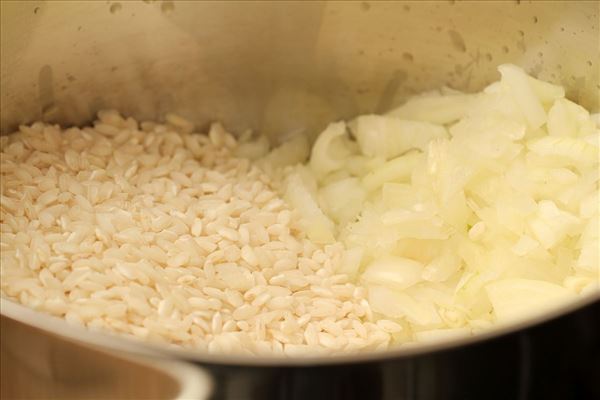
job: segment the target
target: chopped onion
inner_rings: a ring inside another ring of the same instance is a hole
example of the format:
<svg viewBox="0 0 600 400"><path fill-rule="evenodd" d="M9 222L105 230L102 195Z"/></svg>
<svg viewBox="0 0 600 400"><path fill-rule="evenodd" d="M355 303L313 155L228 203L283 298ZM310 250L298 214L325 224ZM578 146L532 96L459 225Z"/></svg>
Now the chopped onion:
<svg viewBox="0 0 600 400"><path fill-rule="evenodd" d="M251 160L256 160L263 157L269 153L270 144L268 138L265 136L260 136L257 140L245 142L238 145L235 152L236 156L250 159ZM304 161L301 158L300 161Z"/></svg>
<svg viewBox="0 0 600 400"><path fill-rule="evenodd" d="M422 153L416 151L393 159L373 170L364 177L362 181L363 185L367 191L372 191L381 187L384 183L391 182L397 182L408 181L414 168L423 157Z"/></svg>
<svg viewBox="0 0 600 400"><path fill-rule="evenodd" d="M506 279L491 283L486 286L487 293L493 306L495 316L499 322L507 322L522 319L535 313L539 313L541 309L549 309L556 305L573 297L574 293L559 285L543 281L523 279Z"/></svg>
<svg viewBox="0 0 600 400"><path fill-rule="evenodd" d="M582 107L566 99L559 99L553 104L548 113L548 134L551 136L584 136L593 134L594 130L594 123L591 119L588 111Z"/></svg>
<svg viewBox="0 0 600 400"><path fill-rule="evenodd" d="M538 240L547 249L552 247L557 243L565 238L566 235L574 233L580 225L580 219L565 211L560 210L555 203L549 200L544 200L539 203L537 215L530 223L531 229Z"/></svg>
<svg viewBox="0 0 600 400"><path fill-rule="evenodd" d="M354 247L346 250L343 257L342 261L338 270L339 273L344 273L348 275L354 279L359 271L363 257L364 251L363 247Z"/></svg>
<svg viewBox="0 0 600 400"><path fill-rule="evenodd" d="M500 65L501 79L476 94L466 94L446 88L416 96L384 116L364 115L347 123L356 141L348 136L343 121L329 125L314 144L308 167L287 168L285 195L290 204L299 210L308 238L320 242L340 241L347 247L338 269L368 288L368 300L372 311L403 328L392 336L399 341L431 341L458 337L487 329L496 322L507 323L539 313L579 297L599 292L599 166L600 114L593 114L564 97L564 88L528 76L521 68L513 65ZM273 160L282 166L291 163L279 155ZM304 153L293 153L294 162ZM265 151L257 146L256 155Z"/></svg>
<svg viewBox="0 0 600 400"><path fill-rule="evenodd" d="M278 147L274 149L262 159L260 164L267 166L270 168L279 168L297 164L306 161L310 152L310 147L305 136L301 135L297 135L285 142Z"/></svg>
<svg viewBox="0 0 600 400"><path fill-rule="evenodd" d="M432 302L420 302L401 291L392 290L386 287L380 286L369 286L369 301L373 310L388 317L395 318L404 317L409 321L417 325L426 326L436 325L441 323L441 319L435 307Z"/></svg>
<svg viewBox="0 0 600 400"><path fill-rule="evenodd" d="M372 115L366 115L356 118L350 125L351 129L357 140L362 153L367 156L372 157L381 157L388 159L399 156L409 150L414 149L425 150L429 141L436 138L442 138L448 136L444 127L425 122L403 120L398 118Z"/></svg>
<svg viewBox="0 0 600 400"><path fill-rule="evenodd" d="M472 105L477 99L477 95L457 94L443 96L420 96L411 99L401 106L387 113L386 115L402 118L408 120L412 120L428 122L435 124L446 124L454 122L465 116Z"/></svg>
<svg viewBox="0 0 600 400"><path fill-rule="evenodd" d="M329 243L334 241L334 224L323 212L319 207L308 186L304 183L300 174L297 172L287 176L287 188L285 194L285 198L292 207L298 210L302 218L302 226L309 238L318 243Z"/></svg>
<svg viewBox="0 0 600 400"><path fill-rule="evenodd" d="M335 158L332 147L336 145L339 147L344 145L340 142L336 143L336 139L339 140L346 134L346 126L344 122L331 123L327 128L317 139L313 147L310 160L310 166L317 177L321 177L344 166L344 160Z"/></svg>
<svg viewBox="0 0 600 400"><path fill-rule="evenodd" d="M322 187L319 193L324 202L324 208L333 220L342 226L355 217L360 211L366 198L367 193L362 186L358 178L351 177L338 180Z"/></svg>
<svg viewBox="0 0 600 400"><path fill-rule="evenodd" d="M423 265L413 260L405 258L389 256L379 258L367 266L366 270L362 275L362 279L369 284L383 285L391 288L400 289L404 289L416 283L421 280L421 274L423 269Z"/></svg>
<svg viewBox="0 0 600 400"><path fill-rule="evenodd" d="M513 65L504 64L498 67L502 77L502 83L508 87L515 101L519 106L528 122L531 129L536 129L543 125L547 120L547 116L539 98L536 95L525 72L521 69Z"/></svg>
<svg viewBox="0 0 600 400"><path fill-rule="evenodd" d="M570 137L563 137L549 136L533 140L527 143L528 148L534 153L543 156L557 156L568 160L570 165L588 167L593 165L598 162L598 149L594 146L583 140Z"/></svg>

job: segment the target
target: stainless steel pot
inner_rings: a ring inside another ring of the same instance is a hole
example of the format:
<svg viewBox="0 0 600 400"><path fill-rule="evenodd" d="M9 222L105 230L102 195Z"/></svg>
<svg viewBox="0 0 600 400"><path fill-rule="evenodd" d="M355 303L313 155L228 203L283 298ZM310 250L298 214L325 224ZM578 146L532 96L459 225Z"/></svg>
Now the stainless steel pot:
<svg viewBox="0 0 600 400"><path fill-rule="evenodd" d="M88 123L100 108L115 108L138 119L160 119L166 111L175 111L202 126L219 119L236 132L249 128L265 132L274 140L300 128L313 137L326 122L363 113L385 111L412 94L446 84L466 91L478 90L497 77L495 66L508 61L520 65L533 75L566 86L568 97L593 110L599 110L600 41L599 2L569 1L310 2L72 1L1 2L1 131L8 134L19 124L41 119L66 125ZM214 384L213 398L419 398L529 398L597 394L577 365L591 361L598 363L598 299L594 294L539 318L469 339L374 354L333 358L286 359L216 356L149 345L79 329L2 299L3 347L26 366L60 358L81 344L129 357L126 372L134 369L130 356L156 366L183 360L209 368ZM544 385L532 377L546 365L543 356L552 340L570 340L554 358L572 366L572 372ZM181 368L176 375L185 379L183 396L204 397L210 391L207 376ZM578 375L580 392L563 392L549 383L573 383ZM55 380L56 361L50 361L45 373ZM97 357L91 355L77 359L84 369ZM583 355L569 364L569 352ZM503 362L510 371L489 368ZM19 328L22 335L7 335Z"/></svg>

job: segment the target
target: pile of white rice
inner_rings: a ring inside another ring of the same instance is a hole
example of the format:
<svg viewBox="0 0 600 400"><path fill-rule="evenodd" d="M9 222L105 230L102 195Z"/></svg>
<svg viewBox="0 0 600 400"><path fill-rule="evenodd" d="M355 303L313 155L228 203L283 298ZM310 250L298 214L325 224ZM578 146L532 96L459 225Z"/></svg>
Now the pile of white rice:
<svg viewBox="0 0 600 400"><path fill-rule="evenodd" d="M193 134L188 122L171 115L165 125L122 118L116 111L101 112L93 127L64 129L41 123L21 127L17 133L1 138L1 296L90 328L121 333L152 341L166 342L213 352L298 354L386 348L390 342L390 333L399 329L398 324L386 320L374 321L365 290L350 283L347 275L335 273L344 251L340 244L316 245L298 228L297 216L272 188L271 179L248 161L231 155L237 140L216 123L207 135Z"/></svg>

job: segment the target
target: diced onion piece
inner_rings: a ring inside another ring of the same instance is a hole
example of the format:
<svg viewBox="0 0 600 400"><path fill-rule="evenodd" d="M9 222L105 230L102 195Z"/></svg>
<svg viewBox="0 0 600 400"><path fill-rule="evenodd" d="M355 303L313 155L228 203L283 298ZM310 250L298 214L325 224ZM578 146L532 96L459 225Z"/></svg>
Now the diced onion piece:
<svg viewBox="0 0 600 400"><path fill-rule="evenodd" d="M556 85L528 76L528 80L531 87L533 91L539 100L543 103L550 103L565 96L565 91L563 87Z"/></svg>
<svg viewBox="0 0 600 400"><path fill-rule="evenodd" d="M394 225L406 223L414 221L427 221L435 218L435 212L431 208L427 208L421 204L417 204L413 209L399 208L394 208L387 211L382 214L381 219L384 225ZM437 225L441 225L442 221L437 221Z"/></svg>
<svg viewBox="0 0 600 400"><path fill-rule="evenodd" d="M583 140L587 143L588 143L595 147L595 148L600 149L600 129L597 129L596 132L585 136L582 136L582 140Z"/></svg>
<svg viewBox="0 0 600 400"><path fill-rule="evenodd" d="M348 247L362 246L365 250L365 255L369 258L377 258L379 255L391 252L395 247L399 238L399 232L397 228L393 226L387 226L382 223L380 211L375 208L372 204L367 203L358 218L356 222L350 223L344 230L341 238Z"/></svg>
<svg viewBox="0 0 600 400"><path fill-rule="evenodd" d="M519 238L519 239L511 249L514 254L518 256L524 256L530 253L539 247L539 242L538 242L529 236L525 235Z"/></svg>
<svg viewBox="0 0 600 400"><path fill-rule="evenodd" d="M546 182L562 184L570 184L575 183L579 179L579 175L570 170L566 168L532 168L530 171L529 177L534 181Z"/></svg>
<svg viewBox="0 0 600 400"><path fill-rule="evenodd" d="M308 157L310 150L307 138L303 135L297 135L292 138L271 151L270 153L260 160L262 163L267 165L271 168L278 168L297 164L305 161Z"/></svg>
<svg viewBox="0 0 600 400"><path fill-rule="evenodd" d="M462 191L474 172L473 167L463 160L455 156L452 152L454 143L443 139L430 142L427 154L427 169L428 177L431 181L432 188L439 198L439 201L443 204L447 204L449 200Z"/></svg>
<svg viewBox="0 0 600 400"><path fill-rule="evenodd" d="M531 87L536 96L542 103L546 104L554 102L556 100L565 96L565 91L563 87L539 80L528 75L528 80ZM498 82L494 82L483 89L483 92L487 94L501 93L503 90L503 85L499 80Z"/></svg>
<svg viewBox="0 0 600 400"><path fill-rule="evenodd" d="M310 167L318 177L323 176L344 166L344 160L340 159L335 159L330 148L336 139L343 137L346 133L346 124L343 122L337 122L329 125L318 137L313 146L310 161Z"/></svg>
<svg viewBox="0 0 600 400"><path fill-rule="evenodd" d="M559 136L547 136L541 138L532 140L527 143L527 147L533 152L542 156L556 156L561 157L570 161L572 165L588 167L598 162L598 149L591 144L581 139L571 137Z"/></svg>
<svg viewBox="0 0 600 400"><path fill-rule="evenodd" d="M468 140L480 136L485 136L488 140L496 138L506 138L512 141L519 140L523 138L526 132L526 126L518 121L499 116L485 116L481 117L471 116L463 119L459 122L451 127L450 132L454 137L462 137Z"/></svg>
<svg viewBox="0 0 600 400"><path fill-rule="evenodd" d="M309 238L318 243L330 243L334 241L334 224L322 211L313 197L310 190L304 183L300 174L296 172L287 177L287 188L285 194L285 198L291 206L299 211L303 221L302 226Z"/></svg>
<svg viewBox="0 0 600 400"><path fill-rule="evenodd" d="M486 226L484 221L479 221L469 229L468 234L469 239L476 241L480 239L485 232L485 230Z"/></svg>
<svg viewBox="0 0 600 400"><path fill-rule="evenodd" d="M582 107L564 98L555 101L548 113L548 120L547 125L549 136L585 136L594 133L594 124L590 117L589 112Z"/></svg>
<svg viewBox="0 0 600 400"><path fill-rule="evenodd" d="M404 317L412 323L425 326L440 324L441 320L434 305L429 302L420 302L403 292L395 291L385 287L379 286L369 286L369 302L373 311L391 318L399 318Z"/></svg>
<svg viewBox="0 0 600 400"><path fill-rule="evenodd" d="M575 265L577 268L589 271L596 274L600 271L599 265L600 261L599 253L600 251L600 242L599 238L600 222L598 214L597 214L589 220L581 236L581 248L580 253Z"/></svg>
<svg viewBox="0 0 600 400"><path fill-rule="evenodd" d="M251 160L256 160L265 156L269 151L270 144L268 138L265 136L261 136L256 140L247 142L239 144L235 151L237 157L247 158Z"/></svg>
<svg viewBox="0 0 600 400"><path fill-rule="evenodd" d="M381 221L384 226L392 226L396 228L398 238L432 239L444 239L448 238L450 229L444 225L444 221L437 214L437 210L430 204L423 204L417 203L411 209L395 208L384 212L381 216Z"/></svg>
<svg viewBox="0 0 600 400"><path fill-rule="evenodd" d="M440 218L435 218L431 221L415 220L395 225L396 229L396 236L398 239L407 238L427 240L445 240L449 238L452 230L450 227L444 225Z"/></svg>
<svg viewBox="0 0 600 400"><path fill-rule="evenodd" d="M502 82L507 85L513 96L514 101L518 103L531 129L536 129L543 125L547 119L545 111L539 99L536 95L532 88L528 77L522 69L514 65L506 64L497 67L502 76Z"/></svg>
<svg viewBox="0 0 600 400"><path fill-rule="evenodd" d="M598 191L598 182L600 178L600 172L597 165L584 172L578 182L572 185L557 196L557 200L561 203L567 206L567 208L571 211L577 210L585 197L590 194Z"/></svg>
<svg viewBox="0 0 600 400"><path fill-rule="evenodd" d="M489 283L485 288L493 307L494 314L499 322L511 322L525 318L545 311L565 302L573 297L574 293L561 286L546 281L523 279L505 279Z"/></svg>
<svg viewBox="0 0 600 400"><path fill-rule="evenodd" d="M389 161L372 171L363 178L362 183L367 191L372 191L378 188L387 182L397 182L408 181L414 168L423 157L422 153L415 151Z"/></svg>
<svg viewBox="0 0 600 400"><path fill-rule="evenodd" d="M448 136L444 127L425 122L403 120L398 118L373 115L365 115L357 118L349 125L359 144L361 151L364 155L371 157L381 157L388 159L398 156L411 149L416 149L425 150L429 141L436 138L442 138Z"/></svg>
<svg viewBox="0 0 600 400"><path fill-rule="evenodd" d="M338 269L338 272L347 274L351 277L354 278L357 274L360 268L364 252L364 249L361 247L356 247L345 250L343 258Z"/></svg>
<svg viewBox="0 0 600 400"><path fill-rule="evenodd" d="M359 178L346 178L334 182L322 188L319 192L326 205L325 209L329 217L338 223L345 224L357 215L362 208L366 197L366 193L360 183Z"/></svg>
<svg viewBox="0 0 600 400"><path fill-rule="evenodd" d="M354 176L361 177L367 174L370 170L370 163L372 160L371 158L360 155L352 155L345 160L345 164L344 169L350 174Z"/></svg>
<svg viewBox="0 0 600 400"><path fill-rule="evenodd" d="M597 274L599 270L598 266L600 261L599 252L598 241L597 237L596 240L587 242L583 245L576 263L576 268L587 270L593 272Z"/></svg>
<svg viewBox="0 0 600 400"><path fill-rule="evenodd" d="M530 225L532 231L541 244L547 249L551 248L580 225L580 219L565 211L560 210L553 201L547 200L539 201L538 211L535 217L531 220Z"/></svg>
<svg viewBox="0 0 600 400"><path fill-rule="evenodd" d="M390 208L407 208L417 203L417 198L414 187L409 184L395 183L389 182L382 185L382 197L385 207Z"/></svg>
<svg viewBox="0 0 600 400"><path fill-rule="evenodd" d="M587 196L581 201L579 209L579 213L582 218L591 218L599 213L600 203L599 193L597 192L592 193Z"/></svg>
<svg viewBox="0 0 600 400"><path fill-rule="evenodd" d="M434 282L442 282L448 279L452 275L458 271L461 265L460 258L450 248L439 256L435 258L427 264L422 273L422 278L427 281Z"/></svg>
<svg viewBox="0 0 600 400"><path fill-rule="evenodd" d="M455 95L437 96L422 96L409 99L406 103L399 107L388 112L387 115L410 120L414 120L428 122L436 124L446 124L454 122L463 117L476 99L478 95L462 94L453 94Z"/></svg>
<svg viewBox="0 0 600 400"><path fill-rule="evenodd" d="M388 256L384 256L374 261L367 266L361 278L369 284L382 285L394 289L404 289L416 283L421 280L421 275L423 268L423 264L407 258Z"/></svg>

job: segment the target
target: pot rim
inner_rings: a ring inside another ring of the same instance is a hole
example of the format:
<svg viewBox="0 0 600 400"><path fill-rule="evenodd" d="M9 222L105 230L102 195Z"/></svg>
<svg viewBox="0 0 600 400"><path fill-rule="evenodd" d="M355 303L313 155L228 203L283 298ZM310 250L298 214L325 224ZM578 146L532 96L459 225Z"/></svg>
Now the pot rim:
<svg viewBox="0 0 600 400"><path fill-rule="evenodd" d="M158 358L207 364L229 366L288 367L297 367L320 366L383 361L389 359L407 358L441 352L479 343L535 326L575 311L596 302L600 303L600 291L594 291L566 304L535 316L511 323L499 324L487 331L473 335L428 343L422 343L403 345L388 350L336 355L297 357L237 355L231 354L209 354L208 352L146 342L108 332L92 331L87 328L69 324L63 319L39 312L5 298L0 298L0 314L4 316L51 334L83 344L109 351L126 352L130 354Z"/></svg>

